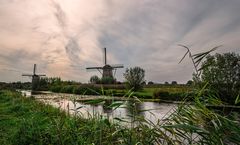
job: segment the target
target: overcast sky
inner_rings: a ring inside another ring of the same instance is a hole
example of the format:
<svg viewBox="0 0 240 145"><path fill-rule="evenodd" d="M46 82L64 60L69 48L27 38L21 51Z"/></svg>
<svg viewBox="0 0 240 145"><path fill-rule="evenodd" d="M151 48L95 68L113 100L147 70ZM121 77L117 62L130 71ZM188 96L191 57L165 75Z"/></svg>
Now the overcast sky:
<svg viewBox="0 0 240 145"><path fill-rule="evenodd" d="M219 45L224 45L215 52L221 53L232 52L240 53L240 0L0 0L0 81L30 81L30 78L25 78L20 75L23 73L31 73L35 62L38 66L37 72L45 74L50 77L58 76L65 80L71 80L87 82L91 76L95 74L100 76L99 71L86 71L86 67L103 65L103 53L102 48L106 47L108 56L107 60L109 64L124 64L125 69L118 69L116 76L118 80L123 80L123 73L127 67L141 66L146 72L146 80L162 83L166 81L170 82L174 80L183 83L192 78L193 67L190 60L187 57L181 64L177 64L185 52L185 49L177 45L182 44L190 47L193 53L205 51Z"/></svg>

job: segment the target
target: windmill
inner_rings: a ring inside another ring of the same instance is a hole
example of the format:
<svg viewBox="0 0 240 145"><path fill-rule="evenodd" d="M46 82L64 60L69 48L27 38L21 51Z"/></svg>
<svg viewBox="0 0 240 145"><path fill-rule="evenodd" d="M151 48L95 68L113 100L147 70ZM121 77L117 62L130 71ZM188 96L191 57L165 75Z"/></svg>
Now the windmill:
<svg viewBox="0 0 240 145"><path fill-rule="evenodd" d="M36 91L38 87L40 78L42 76L47 76L43 74L36 74L36 64L34 64L33 73L34 74L22 74L22 76L25 76L32 77L32 91Z"/></svg>
<svg viewBox="0 0 240 145"><path fill-rule="evenodd" d="M85 69L90 70L97 70L102 74L102 78L109 77L113 78L115 75L117 67L118 68L122 68L125 66L121 65L111 65L107 64L107 61L106 48L104 48L104 66L100 67L88 67ZM113 73L113 69L114 71L114 76Z"/></svg>

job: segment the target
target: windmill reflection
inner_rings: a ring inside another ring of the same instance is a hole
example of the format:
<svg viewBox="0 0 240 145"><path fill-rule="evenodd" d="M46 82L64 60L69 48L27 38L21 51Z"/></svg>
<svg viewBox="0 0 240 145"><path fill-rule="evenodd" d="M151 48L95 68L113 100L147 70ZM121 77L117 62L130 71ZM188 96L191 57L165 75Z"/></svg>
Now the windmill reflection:
<svg viewBox="0 0 240 145"><path fill-rule="evenodd" d="M143 111L142 110L144 109L144 105L140 102L135 100L130 100L132 101L127 101L126 106L126 111L127 115L130 119L132 123L137 124L137 122L143 118L144 118L144 114L145 115Z"/></svg>

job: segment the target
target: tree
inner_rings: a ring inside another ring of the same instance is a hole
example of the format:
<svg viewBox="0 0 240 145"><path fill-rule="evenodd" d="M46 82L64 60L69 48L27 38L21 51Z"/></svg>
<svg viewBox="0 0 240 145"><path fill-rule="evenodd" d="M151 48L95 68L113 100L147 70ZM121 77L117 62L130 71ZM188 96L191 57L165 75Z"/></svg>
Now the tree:
<svg viewBox="0 0 240 145"><path fill-rule="evenodd" d="M164 82L165 85L169 85L169 82L165 81L167 82Z"/></svg>
<svg viewBox="0 0 240 145"><path fill-rule="evenodd" d="M153 85L155 83L151 81L150 82L149 80L148 85Z"/></svg>
<svg viewBox="0 0 240 145"><path fill-rule="evenodd" d="M173 85L177 85L177 81L172 81L171 84Z"/></svg>
<svg viewBox="0 0 240 145"><path fill-rule="evenodd" d="M40 77L39 83L38 90L48 90L48 86L49 82L48 84L48 78L46 77L42 77L41 79Z"/></svg>
<svg viewBox="0 0 240 145"><path fill-rule="evenodd" d="M131 68L129 69L127 68L124 74L123 74L126 80L127 87L131 89L133 89L133 91L136 91L142 89L143 85L145 81L144 79L145 75L145 73L144 69L143 69L139 67L133 67L135 68Z"/></svg>
<svg viewBox="0 0 240 145"><path fill-rule="evenodd" d="M234 53L224 53L226 54L221 54L209 55L207 56L205 61L202 63L202 67L201 81L205 83L207 82L210 84L211 88L212 89L216 91L222 100L231 103L233 103L236 97L236 96L240 94L240 67L239 60L240 62L240 57L238 54Z"/></svg>
<svg viewBox="0 0 240 145"><path fill-rule="evenodd" d="M191 86L193 85L193 81L192 80L188 80L186 84L186 85Z"/></svg>
<svg viewBox="0 0 240 145"><path fill-rule="evenodd" d="M113 84L117 81L112 77L104 77L101 79L101 83L104 84Z"/></svg>
<svg viewBox="0 0 240 145"><path fill-rule="evenodd" d="M99 84L100 82L100 80L98 76L94 75L95 76L91 76L90 81L90 83L95 84Z"/></svg>

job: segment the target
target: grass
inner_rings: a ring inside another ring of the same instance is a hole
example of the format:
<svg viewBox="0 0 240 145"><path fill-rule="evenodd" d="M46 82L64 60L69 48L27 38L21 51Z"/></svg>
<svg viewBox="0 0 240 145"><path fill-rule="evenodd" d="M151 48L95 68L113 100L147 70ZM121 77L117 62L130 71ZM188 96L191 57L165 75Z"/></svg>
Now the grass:
<svg viewBox="0 0 240 145"><path fill-rule="evenodd" d="M92 118L86 119L81 118L81 116L69 116L64 112L63 112L58 109L48 105L46 105L37 101L32 98L24 98L19 94L15 92L5 91L0 91L0 130L1 128L0 137L0 144L19 144L23 145L34 144L92 144L110 144L108 145L117 144L135 144L138 142L141 144L150 144L154 141L154 137L150 134L146 133L152 130L150 129L152 128L146 127L141 131L136 128L128 128L117 123L111 123L108 119L104 118L99 115L93 116Z"/></svg>
<svg viewBox="0 0 240 145"><path fill-rule="evenodd" d="M191 87L187 86L174 85L172 86L166 85L168 86L161 85L160 86L148 87L146 87L141 90L134 92L133 91L133 95L138 97L140 99L157 99L157 100L161 99L165 100L169 99L172 101L180 100L182 99L180 95L184 96L185 94L191 92L193 89ZM110 90L105 90L107 93L108 94L112 96L123 96L129 91L127 90L122 90L112 89L108 89ZM162 92L166 94L165 96L160 96L155 94L160 93Z"/></svg>
<svg viewBox="0 0 240 145"><path fill-rule="evenodd" d="M22 144L20 145L29 144L81 144L102 143L107 144L108 140L114 141L114 139L106 135L110 132L114 132L114 129L102 120L100 119L91 119L87 120L79 118L70 117L63 112L58 109L51 106L40 103L30 98L23 98L18 94L11 92L1 92L0 99L0 112L1 116L0 123L1 132L0 139L0 143L4 145L7 144ZM104 143L100 140L104 138Z"/></svg>
<svg viewBox="0 0 240 145"><path fill-rule="evenodd" d="M139 91L133 92L133 95L139 97L137 98L146 99L169 99L170 97L170 100L174 101L182 99L183 98L177 98L181 96L178 95L180 95L191 91L192 89L191 87L184 85L146 85L143 89ZM96 86L91 85L91 87L81 86L68 85L66 86L55 86L51 87L51 91L59 93L59 92L64 93L76 94L95 95L100 95L104 94L106 95L122 97L126 95L128 92L128 90L121 87L120 88L116 87L116 85L112 85L113 87L111 89L110 85L107 86L109 87L105 89L103 85L101 89L101 87L100 85ZM165 96L161 96L157 95L157 96L155 95L160 93L158 92L164 92L165 94Z"/></svg>
<svg viewBox="0 0 240 145"><path fill-rule="evenodd" d="M203 92L201 89L196 97L195 95L194 105L181 104L168 118L163 121L160 120L156 125L140 116L133 116L130 127L121 125L121 118L116 118L117 121L112 122L100 115L96 115L88 119L84 119L79 116L70 116L58 109L48 105L46 105L37 101L32 98L25 98L16 92L6 91L0 91L0 144L19 144L23 145L36 144L55 144L59 145L72 144L101 144L105 145L120 144L126 144L130 145L137 144L141 145L154 144L238 144L240 141L240 131L239 114L231 112L227 115L219 114L212 110L208 109L204 103L199 98ZM119 104L113 102L110 106L115 107L119 106ZM136 102L131 104L130 106L134 110ZM210 98L209 103L217 102Z"/></svg>

